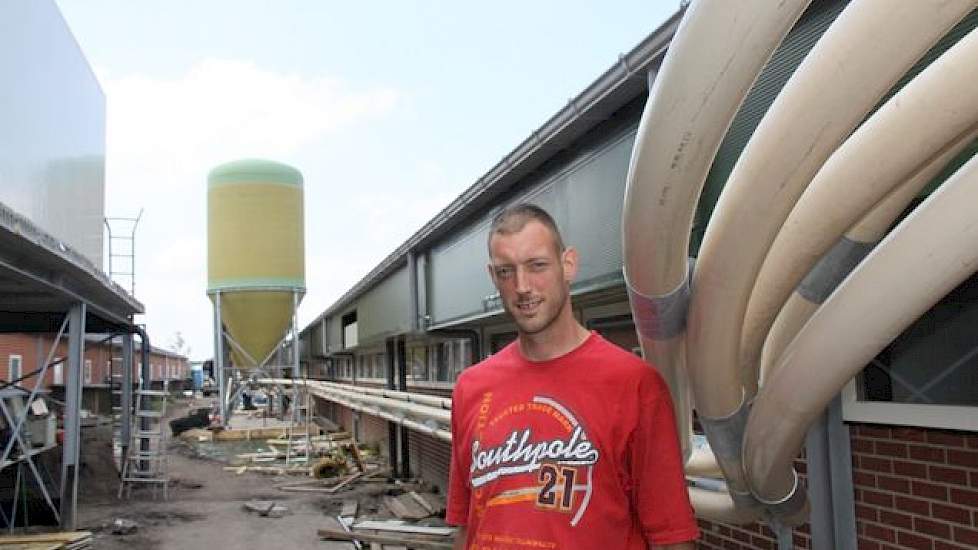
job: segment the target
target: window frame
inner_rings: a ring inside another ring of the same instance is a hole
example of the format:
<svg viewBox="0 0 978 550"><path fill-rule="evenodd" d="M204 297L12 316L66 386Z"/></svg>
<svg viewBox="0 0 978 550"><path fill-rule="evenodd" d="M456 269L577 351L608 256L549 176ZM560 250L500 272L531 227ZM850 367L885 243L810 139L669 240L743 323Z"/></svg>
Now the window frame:
<svg viewBox="0 0 978 550"><path fill-rule="evenodd" d="M8 382L11 382L23 376L23 359L22 355L18 354L10 354L8 357ZM15 359L17 366L17 374L15 377L13 374L13 367Z"/></svg>
<svg viewBox="0 0 978 550"><path fill-rule="evenodd" d="M857 383L858 374L846 384L842 391L842 412L843 420L848 422L871 423L969 431L978 431L978 407L951 405L919 404L863 400L858 398Z"/></svg>

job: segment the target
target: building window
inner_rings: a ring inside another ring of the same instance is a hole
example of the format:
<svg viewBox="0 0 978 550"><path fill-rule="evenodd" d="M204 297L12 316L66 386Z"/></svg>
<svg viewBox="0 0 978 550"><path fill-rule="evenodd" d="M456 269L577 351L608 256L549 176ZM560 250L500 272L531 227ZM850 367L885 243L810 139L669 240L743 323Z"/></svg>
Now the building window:
<svg viewBox="0 0 978 550"><path fill-rule="evenodd" d="M10 355L8 361L8 381L12 382L19 379L22 375L22 355Z"/></svg>
<svg viewBox="0 0 978 550"><path fill-rule="evenodd" d="M407 349L407 371L406 375L409 381L428 381L427 348L420 346L416 346Z"/></svg>
<svg viewBox="0 0 978 550"><path fill-rule="evenodd" d="M356 347L358 343L357 312L354 311L342 316L341 320L343 340L342 344L344 348L349 348Z"/></svg>
<svg viewBox="0 0 978 550"><path fill-rule="evenodd" d="M92 380L92 361L89 359L85 359L84 364L84 384L91 384Z"/></svg>
<svg viewBox="0 0 978 550"><path fill-rule="evenodd" d="M844 391L844 416L846 420L978 431L978 357L978 273L954 289L911 325L872 360Z"/></svg>
<svg viewBox="0 0 978 550"><path fill-rule="evenodd" d="M63 370L64 358L57 358L53 366L54 371L53 378L53 383L56 385L64 385L64 379Z"/></svg>

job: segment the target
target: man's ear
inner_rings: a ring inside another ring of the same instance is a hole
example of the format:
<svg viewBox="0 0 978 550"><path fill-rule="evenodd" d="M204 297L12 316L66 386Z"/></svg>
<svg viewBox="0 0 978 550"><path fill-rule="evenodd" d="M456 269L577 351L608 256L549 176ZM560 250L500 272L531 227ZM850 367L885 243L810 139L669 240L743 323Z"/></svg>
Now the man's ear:
<svg viewBox="0 0 978 550"><path fill-rule="evenodd" d="M567 247L561 255L561 260L563 265L564 277L567 282L572 282L576 277L578 266L578 260L579 258L577 250L573 247Z"/></svg>

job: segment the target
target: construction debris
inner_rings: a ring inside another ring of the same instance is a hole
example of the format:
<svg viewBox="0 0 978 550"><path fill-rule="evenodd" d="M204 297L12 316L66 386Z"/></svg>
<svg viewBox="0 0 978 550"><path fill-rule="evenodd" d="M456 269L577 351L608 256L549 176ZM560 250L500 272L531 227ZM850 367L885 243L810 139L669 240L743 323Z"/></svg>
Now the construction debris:
<svg viewBox="0 0 978 550"><path fill-rule="evenodd" d="M138 529L139 525L134 521L122 518L116 518L111 525L111 533L117 535L127 535L133 533Z"/></svg>
<svg viewBox="0 0 978 550"><path fill-rule="evenodd" d="M274 501L253 500L244 504L244 508L251 512L257 513L258 515L263 517L278 518L282 517L290 511L287 507L279 505Z"/></svg>

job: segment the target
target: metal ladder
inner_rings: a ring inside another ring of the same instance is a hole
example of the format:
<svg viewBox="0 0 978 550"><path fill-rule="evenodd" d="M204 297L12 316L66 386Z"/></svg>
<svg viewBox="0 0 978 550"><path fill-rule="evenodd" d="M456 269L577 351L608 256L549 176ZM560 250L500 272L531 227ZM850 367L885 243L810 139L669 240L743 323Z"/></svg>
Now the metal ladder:
<svg viewBox="0 0 978 550"><path fill-rule="evenodd" d="M161 390L145 389L141 380L139 386L135 393L136 401L134 409L132 437L127 455L123 461L119 492L119 499L125 494L129 498L133 486L139 484L149 484L153 489L154 499L161 487L163 497L166 501L168 484L166 442L162 419L165 415L167 393Z"/></svg>

